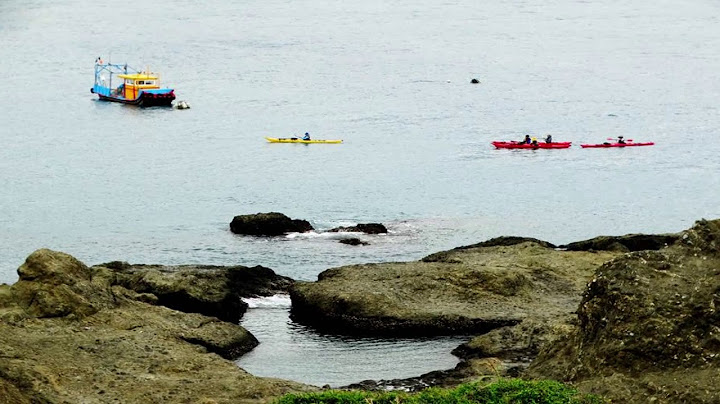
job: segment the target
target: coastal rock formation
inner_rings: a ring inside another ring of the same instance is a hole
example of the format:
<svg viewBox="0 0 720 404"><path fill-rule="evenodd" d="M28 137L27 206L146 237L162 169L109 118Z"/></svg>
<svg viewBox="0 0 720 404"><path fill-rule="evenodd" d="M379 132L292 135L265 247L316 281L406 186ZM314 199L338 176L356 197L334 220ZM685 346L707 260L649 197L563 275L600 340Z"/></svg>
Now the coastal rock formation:
<svg viewBox="0 0 720 404"><path fill-rule="evenodd" d="M575 242L560 246L562 248L572 251L588 251L592 250L599 251L611 250L612 251L627 252L649 250L658 250L674 243L681 237L677 234L663 234L657 235L635 234L629 234L622 236L600 236L587 240Z"/></svg>
<svg viewBox="0 0 720 404"><path fill-rule="evenodd" d="M291 315L294 320L318 328L340 333L399 336L404 335L414 336L444 334L484 333L500 327L515 325L529 318L554 319L575 311L585 286L597 266L619 254L614 252L579 252L557 251L530 240L509 246L469 247L433 254L420 261L412 262L354 265L326 270L318 276L318 282L298 282L289 290L292 301Z"/></svg>
<svg viewBox="0 0 720 404"><path fill-rule="evenodd" d="M328 230L330 232L359 232L369 234L383 234L388 232L386 227L380 223L361 223L354 226L343 227L343 226L335 228Z"/></svg>
<svg viewBox="0 0 720 404"><path fill-rule="evenodd" d="M495 380L502 374L508 374L506 371L506 364L495 358L485 358L481 359L471 359L460 362L454 369L434 371L415 377L403 379L377 380L366 380L341 387L344 389L351 389L375 391L399 390L415 392L431 387L437 387L452 388L462 383L476 382L479 380L489 383Z"/></svg>
<svg viewBox="0 0 720 404"><path fill-rule="evenodd" d="M452 250L460 250L481 247L506 246L511 246L527 242L531 242L547 248L555 248L555 245L546 241L529 237L507 236L502 236L494 238L482 242L470 245L458 247Z"/></svg>
<svg viewBox="0 0 720 404"><path fill-rule="evenodd" d="M268 213L261 213L235 216L230 224L230 228L233 233L237 234L261 236L277 236L292 232L306 232L314 229L307 220L292 219L282 213L274 212Z"/></svg>
<svg viewBox="0 0 720 404"><path fill-rule="evenodd" d="M247 308L247 304L242 301L242 297L270 296L279 293L285 293L293 281L289 278L275 274L271 269L264 267L189 265L170 266L154 265L133 265L116 261L100 265L92 268L98 270L106 268L115 276L114 283L141 294L150 294L157 298L156 303L179 311L200 313L209 316L213 316L225 321L237 323Z"/></svg>
<svg viewBox="0 0 720 404"><path fill-rule="evenodd" d="M571 382L582 390L603 394L618 402L692 403L720 403L720 282L720 220L700 220L690 229L679 234L674 244L658 251L641 251L624 255L601 266L587 287L577 311L578 322L555 343L545 345L527 372L529 376Z"/></svg>
<svg viewBox="0 0 720 404"><path fill-rule="evenodd" d="M161 301L155 295L133 291L117 283L117 270L103 266L89 268L69 255L49 250L38 250L29 256L24 264L18 269L19 281L11 286L0 285L0 402L79 403L211 402L256 403L268 402L284 393L312 390L316 388L292 382L254 377L224 358L234 358L258 344L255 338L239 325L195 313L186 313L151 304Z"/></svg>

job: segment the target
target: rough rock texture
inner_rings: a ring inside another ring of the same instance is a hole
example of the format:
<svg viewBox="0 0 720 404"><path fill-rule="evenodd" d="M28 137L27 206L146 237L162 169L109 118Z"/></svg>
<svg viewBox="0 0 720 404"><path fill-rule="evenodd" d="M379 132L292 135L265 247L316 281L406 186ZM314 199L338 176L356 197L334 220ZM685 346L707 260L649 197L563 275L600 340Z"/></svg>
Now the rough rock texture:
<svg viewBox="0 0 720 404"><path fill-rule="evenodd" d="M107 267L89 268L69 255L48 250L39 250L30 255L18 271L20 280L12 286L0 285L0 402L67 403L104 403L111 402L134 403L161 402L222 403L266 403L287 392L313 390L313 387L287 381L254 377L215 353L233 358L258 344L248 332L238 325L195 313L185 313L146 303L151 297L114 284L117 275Z"/></svg>
<svg viewBox="0 0 720 404"><path fill-rule="evenodd" d="M362 224L362 223L355 226L343 227L339 227L328 230L330 232L360 232L368 234L379 234L388 233L387 228L383 224L379 223L370 223Z"/></svg>
<svg viewBox="0 0 720 404"><path fill-rule="evenodd" d="M501 236L499 237L493 238L482 242L466 246L457 247L455 250L462 249L468 249L480 247L507 246L511 246L527 242L531 242L547 248L555 248L555 245L546 241L541 240L534 238L527 237L509 236Z"/></svg>
<svg viewBox="0 0 720 404"><path fill-rule="evenodd" d="M261 213L235 216L229 225L232 232L238 234L262 236L277 236L292 232L304 232L313 230L313 228L307 220L292 219L281 213L273 212Z"/></svg>
<svg viewBox="0 0 720 404"><path fill-rule="evenodd" d="M350 334L417 335L482 333L504 326L515 325L528 318L553 318L573 312L576 308L585 285L596 267L618 254L611 252L596 253L557 251L532 242L524 242L510 246L478 247L452 250L432 255L418 262L390 263L346 266L325 271L319 275L317 282L296 283L290 290L292 305L291 313L294 320L322 329Z"/></svg>
<svg viewBox="0 0 720 404"><path fill-rule="evenodd" d="M242 301L242 297L268 296L287 291L293 280L276 274L270 269L260 266L251 267L237 266L224 267L220 266L192 265L169 266L155 265L133 265L117 261L99 265L93 269L108 268L115 277L114 283L136 292L156 296L156 304L187 312L194 312L217 317L225 321L238 322L247 308L247 304Z"/></svg>
<svg viewBox="0 0 720 404"><path fill-rule="evenodd" d="M482 358L498 358L517 365L521 368L526 367L538 354L542 345L551 341L559 334L567 331L572 321L572 315L568 313L551 319L539 318L529 318L515 326L501 327L479 336L453 350L453 354L463 359Z"/></svg>
<svg viewBox="0 0 720 404"><path fill-rule="evenodd" d="M366 380L343 387L345 389L354 389L375 391L396 390L401 390L414 392L430 387L445 387L449 388L454 387L462 383L475 382L482 380L489 383L496 379L501 375L506 375L511 374L507 368L507 364L500 360L495 358L484 358L482 359L470 359L459 363L454 369L437 371L430 372L417 377L402 379L381 380L377 381L373 380Z"/></svg>
<svg viewBox="0 0 720 404"><path fill-rule="evenodd" d="M658 235L636 234L630 234L622 236L600 236L587 240L570 243L566 245L559 246L570 251L584 251L597 250L595 251L607 250L623 252L628 252L648 250L658 250L668 246L676 242L680 236L679 234L662 234Z"/></svg>
<svg viewBox="0 0 720 404"><path fill-rule="evenodd" d="M636 252L622 256L600 267L585 292L578 309L578 324L567 332L556 343L546 345L528 371L529 376L572 382L581 389L603 394L619 402L692 403L720 403L720 281L720 220L709 221L701 220L692 228L680 234L676 243L662 250Z"/></svg>

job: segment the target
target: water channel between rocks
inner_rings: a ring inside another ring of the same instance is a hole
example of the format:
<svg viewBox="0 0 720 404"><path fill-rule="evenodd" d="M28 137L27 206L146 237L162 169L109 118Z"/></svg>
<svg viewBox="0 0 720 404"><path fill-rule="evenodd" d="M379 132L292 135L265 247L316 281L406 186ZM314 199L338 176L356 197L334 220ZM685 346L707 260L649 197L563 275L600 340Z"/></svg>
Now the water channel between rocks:
<svg viewBox="0 0 720 404"><path fill-rule="evenodd" d="M282 378L319 386L327 385L337 387L370 379L376 380L414 377L432 371L453 368L459 360L449 352L470 338L453 336L412 339L362 338L321 334L311 329L295 323L289 319L290 299L285 295L278 295L268 298L246 299L250 306L240 324L258 338L260 345L237 361L238 366L257 376Z"/></svg>

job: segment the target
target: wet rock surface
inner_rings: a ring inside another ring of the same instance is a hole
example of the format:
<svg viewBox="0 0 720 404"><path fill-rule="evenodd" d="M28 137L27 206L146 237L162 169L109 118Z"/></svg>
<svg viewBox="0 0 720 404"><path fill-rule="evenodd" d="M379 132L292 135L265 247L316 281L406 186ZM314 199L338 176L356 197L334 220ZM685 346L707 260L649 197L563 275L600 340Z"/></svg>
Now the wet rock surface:
<svg viewBox="0 0 720 404"><path fill-rule="evenodd" d="M292 219L285 215L278 212L270 212L268 213L261 213L235 216L230 223L230 229L233 233L237 234L261 236L277 236L292 232L306 232L314 229L308 221L299 219Z"/></svg>
<svg viewBox="0 0 720 404"><path fill-rule="evenodd" d="M0 395L9 402L76 403L122 402L126 403L173 402L266 403L287 392L316 389L294 382L254 377L223 358L234 358L258 344L254 337L239 325L195 313L187 313L148 303L154 301L149 293L139 293L115 283L117 274L111 269L103 266L90 268L69 255L49 250L39 250L30 255L18 271L20 278L17 283L0 287Z"/></svg>

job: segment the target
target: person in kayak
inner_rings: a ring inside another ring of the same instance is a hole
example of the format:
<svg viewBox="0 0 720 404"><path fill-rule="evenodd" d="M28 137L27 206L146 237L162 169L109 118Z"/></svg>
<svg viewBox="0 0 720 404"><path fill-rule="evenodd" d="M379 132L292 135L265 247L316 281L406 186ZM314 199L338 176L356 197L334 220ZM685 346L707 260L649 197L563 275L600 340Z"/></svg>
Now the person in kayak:
<svg viewBox="0 0 720 404"><path fill-rule="evenodd" d="M623 138L623 136L618 136L618 141L616 141L620 144L626 144L626 142Z"/></svg>
<svg viewBox="0 0 720 404"><path fill-rule="evenodd" d="M519 143L524 144L529 144L531 143L531 139L529 135L525 135L525 138Z"/></svg>
<svg viewBox="0 0 720 404"><path fill-rule="evenodd" d="M306 132L302 138L302 140L310 140L310 136L308 132Z"/></svg>
<svg viewBox="0 0 720 404"><path fill-rule="evenodd" d="M545 143L552 143L552 136L549 134L548 133L545 139Z"/></svg>
<svg viewBox="0 0 720 404"><path fill-rule="evenodd" d="M533 137L531 141L531 144L534 146L538 146L538 143L537 138Z"/></svg>

